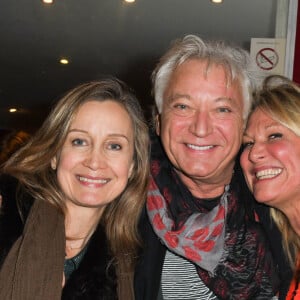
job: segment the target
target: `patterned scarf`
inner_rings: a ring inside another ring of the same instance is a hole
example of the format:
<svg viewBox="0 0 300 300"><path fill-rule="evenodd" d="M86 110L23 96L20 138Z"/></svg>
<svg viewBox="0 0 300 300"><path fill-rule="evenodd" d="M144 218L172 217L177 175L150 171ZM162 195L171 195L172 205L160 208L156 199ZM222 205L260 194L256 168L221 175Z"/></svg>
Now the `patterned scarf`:
<svg viewBox="0 0 300 300"><path fill-rule="evenodd" d="M147 205L148 215L153 225L154 230L158 236L163 237L162 241L166 246L174 252L188 259L209 272L213 273L223 254L225 229L224 222L227 209L228 186L226 191L221 198L220 204L210 211L206 213L197 212L190 215L178 230L177 230L173 219L168 212L168 206L166 202L156 186L155 181L151 177ZM202 226L203 222L206 226Z"/></svg>
<svg viewBox="0 0 300 300"><path fill-rule="evenodd" d="M296 262L296 266L293 278L291 283L289 289L288 293L286 297L286 300L299 300L300 298L300 253L299 251Z"/></svg>
<svg viewBox="0 0 300 300"><path fill-rule="evenodd" d="M234 177L230 185L225 187L225 191L220 200L214 208L208 209L204 207L199 199L195 199L183 184L167 158L160 144L159 139L154 137L152 147L152 157L151 168L152 176L147 203L147 211L154 230L163 243L170 251L174 252L196 264L198 274L201 280L221 299L271 299L277 288L277 279L270 252L267 247L260 225L254 221L253 214L247 213L247 201L251 201L250 196L239 169L235 170Z"/></svg>

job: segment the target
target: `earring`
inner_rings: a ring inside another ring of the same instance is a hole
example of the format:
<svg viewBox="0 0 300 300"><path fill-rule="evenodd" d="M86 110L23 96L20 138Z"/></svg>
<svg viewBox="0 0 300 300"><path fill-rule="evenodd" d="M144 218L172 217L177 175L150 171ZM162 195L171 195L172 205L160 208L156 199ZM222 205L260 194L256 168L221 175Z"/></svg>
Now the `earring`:
<svg viewBox="0 0 300 300"><path fill-rule="evenodd" d="M52 169L55 171L57 166L56 159L57 158L52 158L50 164Z"/></svg>

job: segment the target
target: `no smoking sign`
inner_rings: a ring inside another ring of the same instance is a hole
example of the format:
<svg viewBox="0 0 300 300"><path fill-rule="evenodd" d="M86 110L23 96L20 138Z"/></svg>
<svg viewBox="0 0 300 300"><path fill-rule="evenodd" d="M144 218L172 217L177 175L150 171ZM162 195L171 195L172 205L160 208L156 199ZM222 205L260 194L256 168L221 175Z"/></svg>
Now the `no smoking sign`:
<svg viewBox="0 0 300 300"><path fill-rule="evenodd" d="M279 74L283 75L284 73L285 50L286 40L284 39L277 39L251 38L251 46L250 53L252 58L256 63L259 68L265 73Z"/></svg>
<svg viewBox="0 0 300 300"><path fill-rule="evenodd" d="M277 65L279 60L279 57L275 49L271 48L263 48L257 53L256 58L256 62L258 66L259 67L264 70L270 70L274 69Z"/></svg>

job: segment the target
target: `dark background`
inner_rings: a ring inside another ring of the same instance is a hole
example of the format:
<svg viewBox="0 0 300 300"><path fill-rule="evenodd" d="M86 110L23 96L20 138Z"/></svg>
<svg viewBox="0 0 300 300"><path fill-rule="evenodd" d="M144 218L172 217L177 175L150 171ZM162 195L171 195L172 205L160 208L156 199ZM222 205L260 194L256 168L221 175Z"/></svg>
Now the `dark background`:
<svg viewBox="0 0 300 300"><path fill-rule="evenodd" d="M172 40L190 33L197 34L205 38L220 38L229 40L249 50L251 37L273 38L275 33L277 6L277 0L224 0L223 4L214 4L209 0L138 0L131 4L118 0L57 0L51 5L47 5L38 0L0 0L0 129L13 128L34 132L38 128L53 104L69 89L80 83L110 75L116 76L128 83L135 91L141 102L147 117L152 102L150 76L153 69L160 56L165 52ZM70 65L62 65L58 63L59 58L64 56L70 59ZM12 114L7 112L9 107L17 107L19 112Z"/></svg>

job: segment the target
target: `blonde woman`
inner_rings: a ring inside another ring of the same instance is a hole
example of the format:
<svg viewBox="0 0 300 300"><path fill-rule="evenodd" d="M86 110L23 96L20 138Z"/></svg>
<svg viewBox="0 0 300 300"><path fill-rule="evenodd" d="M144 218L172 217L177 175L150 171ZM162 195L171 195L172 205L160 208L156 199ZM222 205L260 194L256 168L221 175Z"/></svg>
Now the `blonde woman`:
<svg viewBox="0 0 300 300"><path fill-rule="evenodd" d="M283 242L286 253L294 270L294 277L292 282L286 299L300 299L300 267L299 263L300 243L300 126L300 87L295 83L286 78L279 76L271 76L266 79L263 87L257 96L243 137L244 150L241 156L241 164L249 187L257 201L271 207L271 216L281 232L283 237Z"/></svg>

